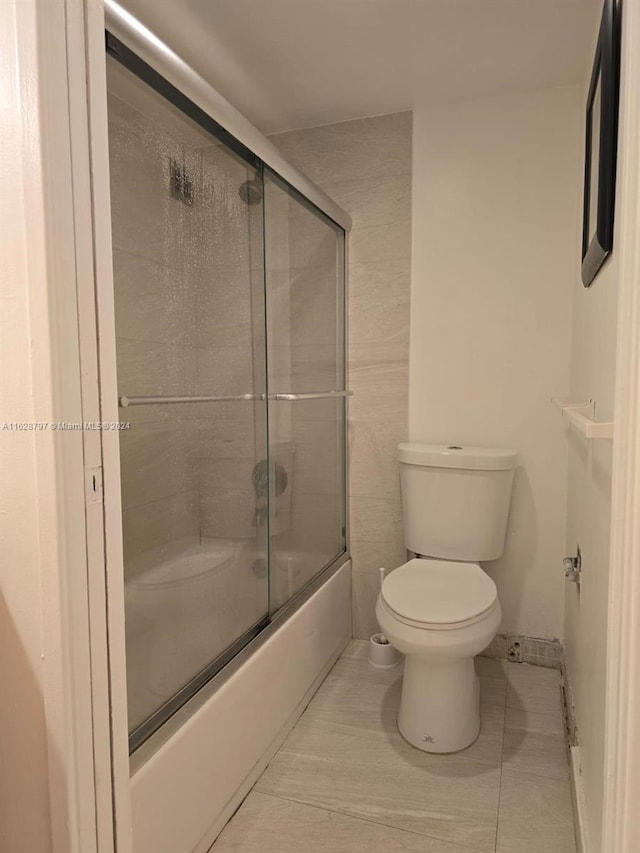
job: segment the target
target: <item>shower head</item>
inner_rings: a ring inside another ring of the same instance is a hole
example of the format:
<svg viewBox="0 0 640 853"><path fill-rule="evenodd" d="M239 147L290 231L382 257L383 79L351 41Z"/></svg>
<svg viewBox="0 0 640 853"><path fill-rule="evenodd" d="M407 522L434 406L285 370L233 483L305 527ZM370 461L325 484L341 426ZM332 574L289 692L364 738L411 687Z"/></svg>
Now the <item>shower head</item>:
<svg viewBox="0 0 640 853"><path fill-rule="evenodd" d="M248 205L254 205L258 204L262 201L263 195L262 182L257 178L250 179L241 184L238 191L242 201Z"/></svg>

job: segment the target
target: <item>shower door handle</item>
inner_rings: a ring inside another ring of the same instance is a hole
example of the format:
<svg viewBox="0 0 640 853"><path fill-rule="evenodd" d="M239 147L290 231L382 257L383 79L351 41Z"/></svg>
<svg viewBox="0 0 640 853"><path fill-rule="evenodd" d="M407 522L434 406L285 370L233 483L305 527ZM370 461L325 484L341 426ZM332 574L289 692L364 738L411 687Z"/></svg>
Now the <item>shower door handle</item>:
<svg viewBox="0 0 640 853"><path fill-rule="evenodd" d="M159 396L152 396L136 397L123 395L119 397L119 406L124 408L132 406L160 404L177 404L211 402L254 401L264 401L265 399L281 401L290 401L320 399L342 398L354 395L352 391L340 390L300 393L250 394L226 395Z"/></svg>
<svg viewBox="0 0 640 853"><path fill-rule="evenodd" d="M201 395L179 396L129 396L123 395L119 397L119 406L124 408L132 406L162 404L178 404L211 402L256 401L265 400L265 394L251 394L225 395Z"/></svg>
<svg viewBox="0 0 640 853"><path fill-rule="evenodd" d="M353 395L353 391L342 390L328 391L297 393L276 393L268 397L277 401L288 401L309 400L320 399L345 398Z"/></svg>

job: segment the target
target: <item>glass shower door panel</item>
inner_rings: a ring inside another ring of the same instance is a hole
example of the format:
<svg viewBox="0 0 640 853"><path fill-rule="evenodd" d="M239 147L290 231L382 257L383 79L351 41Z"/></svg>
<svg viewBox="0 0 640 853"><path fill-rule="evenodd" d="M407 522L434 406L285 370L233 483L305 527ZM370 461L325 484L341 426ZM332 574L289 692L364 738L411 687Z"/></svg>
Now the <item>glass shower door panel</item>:
<svg viewBox="0 0 640 853"><path fill-rule="evenodd" d="M336 395L345 389L344 282L344 231L268 170L265 174L265 257L266 261L270 471L272 496L270 508L270 608L273 613L345 550L345 397Z"/></svg>
<svg viewBox="0 0 640 853"><path fill-rule="evenodd" d="M256 473L267 466L262 178L254 163L230 149L125 67L108 58L108 92L118 380L119 394L127 398L120 417L132 426L120 433L129 719L132 749L157 728L261 628L268 614L267 537L262 517Z"/></svg>

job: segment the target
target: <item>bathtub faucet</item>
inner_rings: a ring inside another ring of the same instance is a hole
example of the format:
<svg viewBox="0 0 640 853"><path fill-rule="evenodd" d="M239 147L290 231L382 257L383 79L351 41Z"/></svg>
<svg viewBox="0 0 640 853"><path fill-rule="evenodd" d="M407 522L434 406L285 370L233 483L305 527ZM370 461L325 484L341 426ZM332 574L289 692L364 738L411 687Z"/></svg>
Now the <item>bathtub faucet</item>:
<svg viewBox="0 0 640 853"><path fill-rule="evenodd" d="M266 503L260 506L256 506L253 519L253 525L257 527L265 525L268 519L268 504Z"/></svg>

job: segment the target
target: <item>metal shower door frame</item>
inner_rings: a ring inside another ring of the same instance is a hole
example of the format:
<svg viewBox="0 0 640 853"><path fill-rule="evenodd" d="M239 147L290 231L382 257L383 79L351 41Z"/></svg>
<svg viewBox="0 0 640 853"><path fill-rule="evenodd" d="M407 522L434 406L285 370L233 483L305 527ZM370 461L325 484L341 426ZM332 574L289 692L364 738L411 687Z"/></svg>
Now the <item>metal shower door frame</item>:
<svg viewBox="0 0 640 853"><path fill-rule="evenodd" d="M201 107L258 154L277 173L347 231L352 220L319 189L285 161L275 147L192 70L112 0L65 0L64 12L47 22L47 37L63 45L54 57L44 57L42 66L56 81L65 74L69 91L68 113L75 216L76 276L84 291L76 306L82 346L82 414L85 421L117 422L119 418L116 370L105 51L105 24L152 64L156 64ZM90 736L93 740L90 771L81 775L82 785L96 792L93 807L70 788L65 795L73 815L63 807L56 812L69 833L95 832L95 845L82 843L82 852L93 850L103 853L132 853L130 776L133 770L128 751L119 447L117 430L88 434L85 444L85 464L71 473L91 484L103 478L104 494L87 487L87 516L86 547L89 591L84 603L84 616L66 626L70 632L81 634L90 625L91 678L68 699L73 708L90 706L92 719ZM284 616L276 614L271 624L251 645L266 642L282 623ZM243 664L253 650L247 647L224 670L230 675ZM305 589L308 596L336 570L331 565ZM202 690L202 702L219 686L222 672ZM69 777L79 774L70 753L65 759ZM304 602L296 596L286 616L295 612ZM144 747L135 756L144 762ZM52 234L58 234L58 223L53 223ZM68 366L68 357L57 368ZM59 58L66 50L66 64ZM55 116L60 125L60 109Z"/></svg>
<svg viewBox="0 0 640 853"><path fill-rule="evenodd" d="M343 318L340 341L342 353L342 388L301 393L271 391L268 386L268 368L266 362L267 386L266 393L212 396L118 396L118 408L172 403L176 405L195 402L262 401L266 403L265 422L268 457L271 452L271 438L269 426L269 403L280 401L290 402L319 399L340 399L344 401L342 421L343 473L342 491L343 527L343 549L336 555L277 610L271 609L242 635L129 734L129 746L133 769L138 767L168 735L175 732L184 716L180 711L194 712L209 691L197 696L206 685L212 682L219 683L218 673L228 677L236 669L230 665L243 649L249 646L255 650L257 643L276 615L286 616L316 588L315 577L324 578L327 571L338 567L348 553L347 532L348 528L346 486L346 399L351 393L346 388L346 302L344 298L339 308ZM316 199L309 198L297 187L284 178L259 156L166 77L164 66L161 72L152 66L107 28L105 32L106 54L201 127L259 173L268 172L274 181L293 198L342 236L341 246L347 243L345 227L334 219L336 215L350 224L350 218L330 199L276 153L279 165L314 195ZM340 251L341 267L338 271L343 281L343 294L346 287L345 251ZM129 33L131 39L145 29L133 26L128 15ZM262 137L262 152L270 155L273 145ZM267 301L267 268L262 286L265 292L265 313ZM265 360L269 357L268 334L265 340ZM216 93L211 90L210 102L215 102ZM156 41L150 40L151 47L157 47ZM323 209L316 204L316 200L324 204ZM176 59L182 69L185 64ZM106 8L117 5L109 2ZM266 538L271 542L270 532Z"/></svg>
<svg viewBox="0 0 640 853"><path fill-rule="evenodd" d="M350 215L339 206L320 188L284 158L280 151L237 110L205 80L133 16L113 0L104 0L106 30L165 79L173 87L203 111L221 130L254 155L346 232L350 231L352 223Z"/></svg>

